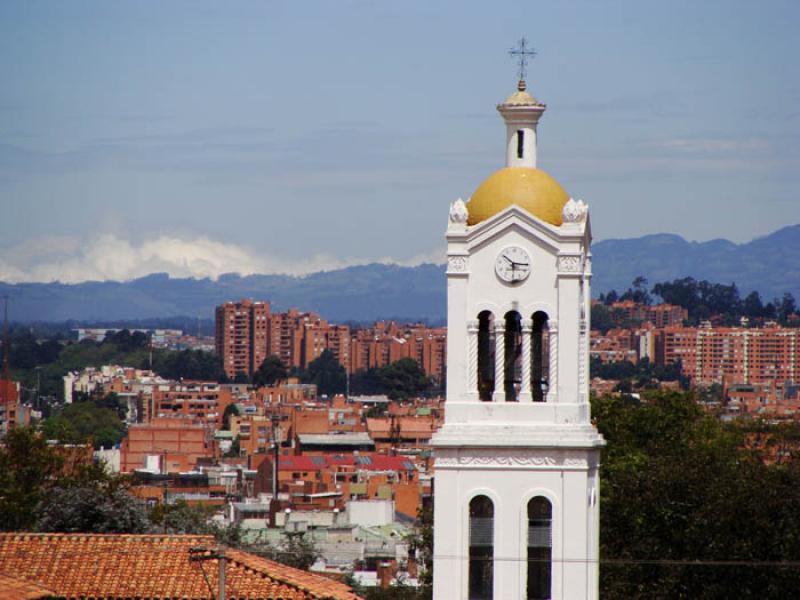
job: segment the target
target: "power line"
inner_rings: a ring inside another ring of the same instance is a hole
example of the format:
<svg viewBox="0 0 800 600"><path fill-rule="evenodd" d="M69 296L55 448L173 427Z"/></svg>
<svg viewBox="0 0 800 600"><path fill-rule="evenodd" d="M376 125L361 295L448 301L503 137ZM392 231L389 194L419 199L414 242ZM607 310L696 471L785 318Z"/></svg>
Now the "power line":
<svg viewBox="0 0 800 600"><path fill-rule="evenodd" d="M800 568L800 561L737 560L733 559L645 559L623 558L576 559L564 558L541 559L521 557L495 557L491 558L473 557L471 560L480 560L488 562L518 562L576 564L621 565L684 566L733 566L773 567ZM470 560L470 556L461 555L437 555L433 559Z"/></svg>
<svg viewBox="0 0 800 600"><path fill-rule="evenodd" d="M741 566L762 567L773 567L800 568L800 560L783 561L771 560L708 559L655 559L611 558L585 559L560 558L543 559L520 557L470 557L466 555L445 555L435 554L431 559L470 560L477 560L489 562L551 563L568 564L628 565L677 566L726 566L737 567ZM289 549L283 550L269 543L269 547L280 551L283 555L294 556L304 556L303 552ZM244 545L242 549L248 552L258 552L258 543L251 546Z"/></svg>

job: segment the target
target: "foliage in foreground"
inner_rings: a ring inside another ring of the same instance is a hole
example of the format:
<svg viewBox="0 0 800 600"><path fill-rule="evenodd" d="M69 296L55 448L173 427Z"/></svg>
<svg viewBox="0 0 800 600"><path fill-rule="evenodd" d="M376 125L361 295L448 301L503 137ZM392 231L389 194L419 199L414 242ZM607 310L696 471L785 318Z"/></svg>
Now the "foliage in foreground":
<svg viewBox="0 0 800 600"><path fill-rule="evenodd" d="M602 455L601 486L601 595L604 599L641 598L697 599L710 598L792 598L800 585L800 567L773 565L800 557L800 462L794 459L773 464L766 447L753 449L747 427L721 424L715 416L704 414L689 394L673 393L650 394L641 404L627 397L595 399L592 413L608 444Z"/></svg>
<svg viewBox="0 0 800 600"><path fill-rule="evenodd" d="M7 433L0 448L0 531L74 531L135 533L144 531L147 526L146 516L139 502L127 493L127 479L107 475L101 466L83 463L80 455L82 448L65 449L51 446L31 428L15 428Z"/></svg>

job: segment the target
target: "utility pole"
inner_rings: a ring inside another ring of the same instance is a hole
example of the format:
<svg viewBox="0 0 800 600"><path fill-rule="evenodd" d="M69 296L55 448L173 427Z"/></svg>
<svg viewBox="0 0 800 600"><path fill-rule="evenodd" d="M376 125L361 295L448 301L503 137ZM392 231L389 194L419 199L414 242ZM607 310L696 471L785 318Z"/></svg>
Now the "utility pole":
<svg viewBox="0 0 800 600"><path fill-rule="evenodd" d="M41 366L37 365L35 368L37 378L36 389L36 395L34 401L34 408L39 409L41 395L40 378Z"/></svg>
<svg viewBox="0 0 800 600"><path fill-rule="evenodd" d="M273 464L272 475L272 487L273 499L277 501L278 489L278 472L279 450L279 443L278 436L280 431L278 424L280 417L280 415L271 414L272 434Z"/></svg>
<svg viewBox="0 0 800 600"><path fill-rule="evenodd" d="M220 547L217 552L218 568L218 600L226 600L226 564L225 551L224 547Z"/></svg>
<svg viewBox="0 0 800 600"><path fill-rule="evenodd" d="M8 302L9 300L8 295L4 295L4 314L3 337L3 379L7 385L10 380L9 369L9 357L10 351L9 342L8 319Z"/></svg>
<svg viewBox="0 0 800 600"><path fill-rule="evenodd" d="M226 564L225 549L222 545L214 549L210 549L203 547L193 547L189 549L189 560L192 562L203 562L216 559L218 562L218 583L217 600L226 600ZM204 572L203 574L210 591L213 597L213 591Z"/></svg>

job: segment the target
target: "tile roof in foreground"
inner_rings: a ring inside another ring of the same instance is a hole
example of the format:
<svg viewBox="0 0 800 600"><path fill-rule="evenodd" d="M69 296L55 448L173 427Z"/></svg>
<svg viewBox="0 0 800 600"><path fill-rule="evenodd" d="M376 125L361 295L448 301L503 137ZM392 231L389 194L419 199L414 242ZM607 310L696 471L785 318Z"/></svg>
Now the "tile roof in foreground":
<svg viewBox="0 0 800 600"><path fill-rule="evenodd" d="M0 600L36 600L42 598L47 598L55 596L54 591L37 584L25 581L15 577L0 573Z"/></svg>
<svg viewBox="0 0 800 600"><path fill-rule="evenodd" d="M137 598L143 600L168 598L175 599L209 600L216 596L218 561L189 562L189 549L197 547L213 548L216 544L213 536L174 535L67 534L0 533L0 572L53 590L56 596L69 600L83 598L106 599ZM269 599L298 600L331 599L357 600L357 596L345 584L237 550L226 549L226 596L230 599L265 600ZM203 570L208 578L207 585Z"/></svg>

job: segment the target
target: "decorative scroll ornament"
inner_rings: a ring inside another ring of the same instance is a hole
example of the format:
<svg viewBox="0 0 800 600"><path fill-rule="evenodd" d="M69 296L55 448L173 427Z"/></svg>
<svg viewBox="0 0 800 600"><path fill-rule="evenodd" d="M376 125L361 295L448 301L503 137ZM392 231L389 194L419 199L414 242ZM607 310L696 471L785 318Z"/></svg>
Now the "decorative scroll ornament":
<svg viewBox="0 0 800 600"><path fill-rule="evenodd" d="M466 256L448 256L448 272L455 273L462 273L466 271L468 262Z"/></svg>
<svg viewBox="0 0 800 600"><path fill-rule="evenodd" d="M503 466L510 466L514 465L525 466L554 466L558 464L555 458L549 457L517 456L500 455L495 456L472 456L440 457L436 459L436 465L441 466L490 466L494 465Z"/></svg>
<svg viewBox="0 0 800 600"><path fill-rule="evenodd" d="M450 228L465 228L469 213L465 202L460 198L450 204L449 216Z"/></svg>
<svg viewBox="0 0 800 600"><path fill-rule="evenodd" d="M577 255L565 255L558 257L558 271L564 273L581 273L581 257Z"/></svg>
<svg viewBox="0 0 800 600"><path fill-rule="evenodd" d="M466 454L437 456L435 462L436 467L551 467L584 468L590 466L586 456L569 453L557 452L551 455L543 455L538 452L529 452L521 451L513 452L501 449L485 450L475 449Z"/></svg>
<svg viewBox="0 0 800 600"><path fill-rule="evenodd" d="M585 220L588 213L588 205L582 200L575 200L571 197L568 202L564 205L562 212L564 222L571 223L577 223L582 222Z"/></svg>

